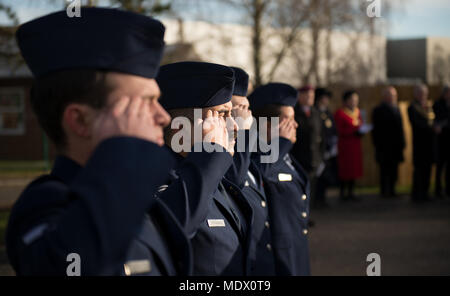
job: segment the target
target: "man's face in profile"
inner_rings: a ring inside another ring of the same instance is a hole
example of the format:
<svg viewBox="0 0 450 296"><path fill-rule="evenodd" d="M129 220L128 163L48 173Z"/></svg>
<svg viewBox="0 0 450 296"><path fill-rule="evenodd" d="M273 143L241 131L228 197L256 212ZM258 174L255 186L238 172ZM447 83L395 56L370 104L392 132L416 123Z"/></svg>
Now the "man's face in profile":
<svg viewBox="0 0 450 296"><path fill-rule="evenodd" d="M160 104L158 100L160 96L160 90L155 80L138 76L113 72L107 74L107 83L112 86L113 90L108 97L107 107L113 105L119 98L126 96L133 100L133 98L140 97L150 102L149 106L154 122L159 128L156 129L157 131L158 144L164 145L163 128L170 123L170 117L169 115Z"/></svg>

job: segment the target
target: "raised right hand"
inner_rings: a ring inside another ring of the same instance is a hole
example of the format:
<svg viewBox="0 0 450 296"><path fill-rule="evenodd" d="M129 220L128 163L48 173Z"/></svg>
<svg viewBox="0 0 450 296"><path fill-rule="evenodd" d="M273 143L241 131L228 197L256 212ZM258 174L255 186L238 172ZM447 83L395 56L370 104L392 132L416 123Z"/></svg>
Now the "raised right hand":
<svg viewBox="0 0 450 296"><path fill-rule="evenodd" d="M279 136L288 139L293 143L297 142L296 135L296 130L298 126L298 123L293 119L282 119L282 120L279 125Z"/></svg>
<svg viewBox="0 0 450 296"><path fill-rule="evenodd" d="M224 118L219 116L219 112L215 111L208 110L205 120L199 120L198 124L202 124L202 134L203 142L213 143L218 144L225 148L228 152L229 148L229 138L227 126Z"/></svg>
<svg viewBox="0 0 450 296"><path fill-rule="evenodd" d="M161 125L155 123L154 115L150 107L150 100L139 97L121 97L110 107L100 111L99 115L94 123L92 132L94 145L98 144L105 139L117 136L126 136L140 138L157 144L160 146L164 145L163 130Z"/></svg>

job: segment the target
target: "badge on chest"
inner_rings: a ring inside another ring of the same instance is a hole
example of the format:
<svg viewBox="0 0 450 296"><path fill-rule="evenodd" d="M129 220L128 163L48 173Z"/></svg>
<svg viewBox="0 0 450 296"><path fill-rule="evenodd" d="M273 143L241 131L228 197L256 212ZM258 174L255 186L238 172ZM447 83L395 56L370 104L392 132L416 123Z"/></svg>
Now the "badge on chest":
<svg viewBox="0 0 450 296"><path fill-rule="evenodd" d="M284 173L279 173L278 176L279 181L283 182L292 181L292 174Z"/></svg>
<svg viewBox="0 0 450 296"><path fill-rule="evenodd" d="M219 227L224 227L226 226L225 223L224 219L208 219L207 221L208 225L210 228Z"/></svg>
<svg viewBox="0 0 450 296"><path fill-rule="evenodd" d="M124 265L124 271L127 276L139 274L148 273L151 271L151 264L149 260L130 260L132 261L127 261Z"/></svg>

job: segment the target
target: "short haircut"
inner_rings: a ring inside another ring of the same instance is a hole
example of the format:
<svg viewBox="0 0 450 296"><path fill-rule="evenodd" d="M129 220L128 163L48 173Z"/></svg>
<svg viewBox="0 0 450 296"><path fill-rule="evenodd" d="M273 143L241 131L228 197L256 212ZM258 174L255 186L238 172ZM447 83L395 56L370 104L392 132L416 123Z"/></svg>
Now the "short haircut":
<svg viewBox="0 0 450 296"><path fill-rule="evenodd" d="M382 97L385 98L386 98L386 96L390 95L390 90L392 89L396 90L394 86L390 85L387 86L382 89Z"/></svg>
<svg viewBox="0 0 450 296"><path fill-rule="evenodd" d="M343 100L343 102L347 102L354 94L356 94L358 93L354 90L349 90L345 91L342 98Z"/></svg>
<svg viewBox="0 0 450 296"><path fill-rule="evenodd" d="M317 88L315 91L315 103L323 98L327 97L331 99L333 95L333 93L329 90L325 88Z"/></svg>
<svg viewBox="0 0 450 296"><path fill-rule="evenodd" d="M414 86L413 90L413 94L415 98L420 92L421 94L423 90L426 89L428 90L428 86L426 84L422 83L416 83Z"/></svg>
<svg viewBox="0 0 450 296"><path fill-rule="evenodd" d="M67 139L62 127L62 117L65 109L69 104L74 103L86 104L96 109L101 109L106 105L108 93L113 89L106 84L106 76L107 72L92 70L67 70L56 72L39 78L35 80L31 91L31 104L34 111L41 126L49 137L54 143L58 150L65 148Z"/></svg>

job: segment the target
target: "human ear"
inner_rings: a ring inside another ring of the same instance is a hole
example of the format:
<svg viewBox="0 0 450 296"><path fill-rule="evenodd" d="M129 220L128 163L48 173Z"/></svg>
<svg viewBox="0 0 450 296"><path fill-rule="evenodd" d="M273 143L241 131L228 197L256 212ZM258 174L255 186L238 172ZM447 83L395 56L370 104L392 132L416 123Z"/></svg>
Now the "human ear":
<svg viewBox="0 0 450 296"><path fill-rule="evenodd" d="M68 131L70 133L74 134L79 137L85 138L89 138L91 135L91 130L95 116L96 112L93 108L83 104L72 103L67 106L64 111L62 119L62 124Z"/></svg>

